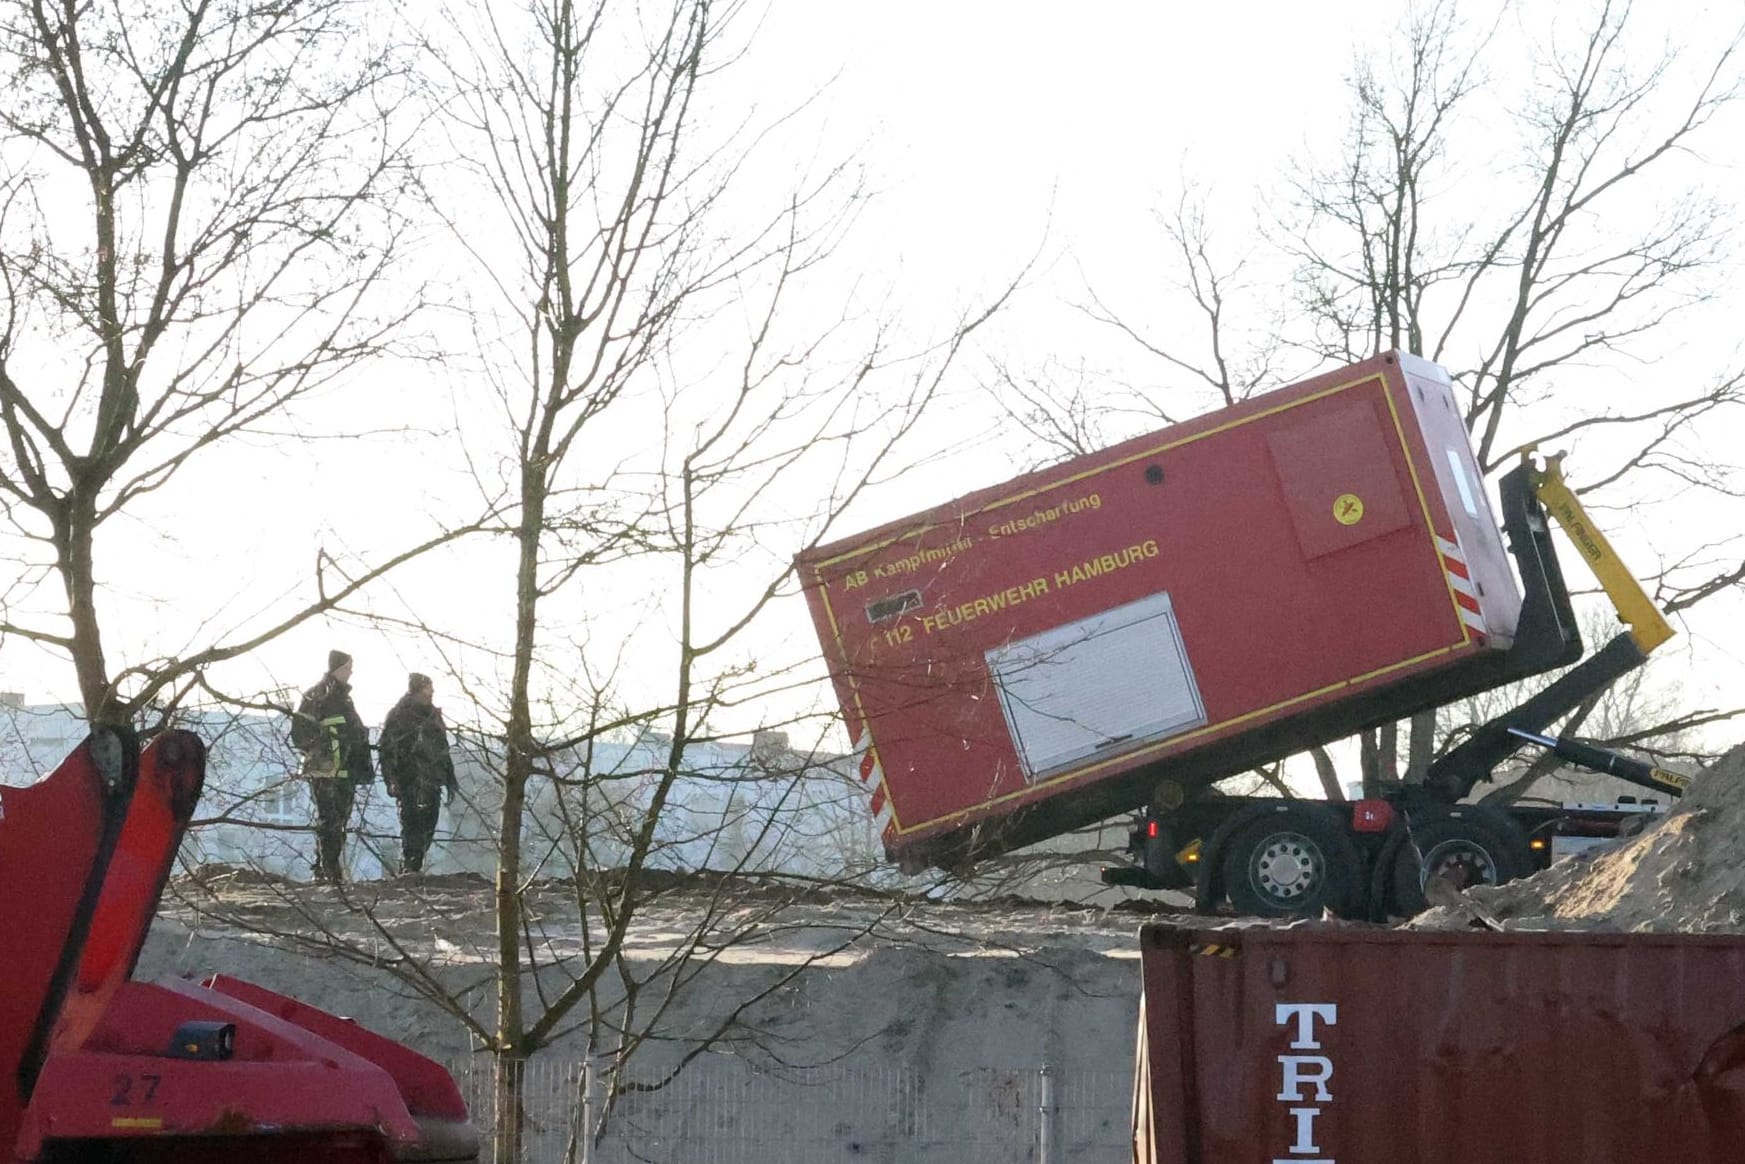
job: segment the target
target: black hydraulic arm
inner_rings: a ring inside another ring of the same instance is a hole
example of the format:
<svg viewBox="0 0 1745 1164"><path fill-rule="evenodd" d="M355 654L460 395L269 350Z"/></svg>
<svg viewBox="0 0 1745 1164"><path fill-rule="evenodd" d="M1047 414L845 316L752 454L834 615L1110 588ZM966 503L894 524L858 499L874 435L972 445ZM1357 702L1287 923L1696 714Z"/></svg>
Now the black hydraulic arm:
<svg viewBox="0 0 1745 1164"><path fill-rule="evenodd" d="M1480 726L1469 738L1430 765L1424 786L1449 803L1461 800L1499 764L1518 750L1527 741L1521 733L1542 733L1554 720L1575 710L1587 697L1601 691L1644 662L1646 657L1628 632L1615 636L1604 647L1532 697L1497 718Z"/></svg>
<svg viewBox="0 0 1745 1164"><path fill-rule="evenodd" d="M1549 538L1545 509L1549 505L1629 628L1533 697L1475 730L1471 737L1432 764L1424 783L1433 796L1452 802L1462 799L1498 765L1553 722L1646 661L1647 654L1673 634L1665 618L1589 518L1575 493L1563 480L1560 454L1537 466L1529 455L1499 482L1505 526L1526 590L1515 647L1509 653L1511 664L1524 671L1529 660L1513 658L1525 650L1542 671L1559 640L1579 655L1580 643L1567 590Z"/></svg>
<svg viewBox="0 0 1745 1164"><path fill-rule="evenodd" d="M1677 797L1682 796L1690 784L1690 778L1585 742L1540 734L1519 729L1509 729L1520 739L1546 748L1561 758L1590 770L1614 776L1649 790Z"/></svg>

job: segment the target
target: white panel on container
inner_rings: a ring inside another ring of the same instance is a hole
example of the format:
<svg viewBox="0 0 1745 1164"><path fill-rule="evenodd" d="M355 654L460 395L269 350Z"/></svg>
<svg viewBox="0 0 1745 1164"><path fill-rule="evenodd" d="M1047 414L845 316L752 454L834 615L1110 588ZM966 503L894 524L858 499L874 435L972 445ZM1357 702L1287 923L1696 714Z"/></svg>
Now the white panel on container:
<svg viewBox="0 0 1745 1164"><path fill-rule="evenodd" d="M1207 718L1166 591L987 651L986 662L1000 694L1004 715L1029 782L1102 755L1113 755L1205 723Z"/></svg>
<svg viewBox="0 0 1745 1164"><path fill-rule="evenodd" d="M1446 453L1463 506L1470 517L1479 518L1479 512L1474 494L1473 488L1469 482L1467 471L1463 460L1455 449L1446 449Z"/></svg>

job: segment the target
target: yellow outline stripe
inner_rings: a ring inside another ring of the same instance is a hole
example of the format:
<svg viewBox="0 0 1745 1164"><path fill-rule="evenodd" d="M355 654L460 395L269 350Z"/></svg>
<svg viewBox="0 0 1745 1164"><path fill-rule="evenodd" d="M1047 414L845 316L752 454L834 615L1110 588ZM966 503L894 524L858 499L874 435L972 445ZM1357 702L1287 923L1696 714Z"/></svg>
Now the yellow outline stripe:
<svg viewBox="0 0 1745 1164"><path fill-rule="evenodd" d="M1472 641L1441 563L1434 522L1385 372L1379 371L1174 441L1167 442L992 502L959 516L960 527L971 518L1111 470L1377 381L1392 419L1424 519L1422 528L1448 594L1460 642L1292 698L1273 705L1179 735L1138 750L1124 754L928 820L911 829L904 826L881 759L880 782L896 836L951 825L988 808L1032 795L1041 789L1090 776L1116 763L1124 764L1301 703L1461 649ZM840 657L846 662L848 655L823 573L826 568L945 526L946 522L916 526L870 545L857 547L813 564L813 574ZM868 748L877 757L870 719L861 700L860 686L853 671L844 670Z"/></svg>

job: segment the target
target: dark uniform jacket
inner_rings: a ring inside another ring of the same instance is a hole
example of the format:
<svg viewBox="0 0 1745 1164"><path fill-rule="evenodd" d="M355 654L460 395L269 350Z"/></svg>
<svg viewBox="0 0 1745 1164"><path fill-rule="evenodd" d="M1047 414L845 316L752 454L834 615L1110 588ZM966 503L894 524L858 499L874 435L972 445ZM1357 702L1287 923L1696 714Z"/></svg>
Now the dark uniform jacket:
<svg viewBox="0 0 1745 1164"><path fill-rule="evenodd" d="M383 725L379 746L383 775L391 792L417 786L430 790L445 787L453 794L456 781L446 728L440 710L409 693L404 695L389 713Z"/></svg>
<svg viewBox="0 0 1745 1164"><path fill-rule="evenodd" d="M306 755L305 774L315 777L335 777L357 783L371 783L375 777L366 727L357 713L350 694L350 685L329 674L304 694L293 725L292 740Z"/></svg>

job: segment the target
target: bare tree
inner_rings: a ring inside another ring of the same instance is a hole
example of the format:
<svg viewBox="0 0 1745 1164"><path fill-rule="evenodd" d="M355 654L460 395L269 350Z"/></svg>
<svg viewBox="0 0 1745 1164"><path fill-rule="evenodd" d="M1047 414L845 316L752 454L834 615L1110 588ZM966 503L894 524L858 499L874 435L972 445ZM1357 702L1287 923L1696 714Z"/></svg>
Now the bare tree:
<svg viewBox="0 0 1745 1164"><path fill-rule="evenodd" d="M1350 79L1352 111L1342 157L1335 164L1313 167L1296 183L1283 247L1296 266L1298 306L1311 328L1307 347L1320 358L1346 363L1392 348L1438 357L1441 342L1426 350L1426 301L1445 286L1503 266L1505 240L1483 240L1478 255L1466 254L1474 231L1465 221L1440 222L1438 194L1453 163L1449 139L1460 119L1473 105L1484 78L1478 67L1491 37L1467 40L1450 5L1438 5L1410 21L1402 47L1382 61L1360 60Z"/></svg>
<svg viewBox="0 0 1745 1164"><path fill-rule="evenodd" d="M1173 344L1156 337L1156 325L1140 325L1114 311L1092 288L1078 310L1096 323L1111 328L1187 381L1182 385L1209 395L1220 406L1233 405L1274 384L1279 344L1271 329L1277 321L1262 320L1245 335L1241 323L1232 321L1232 311L1259 297L1250 273L1251 255L1222 259L1207 212L1208 195L1201 190L1186 190L1171 213L1155 215L1177 278L1176 293L1201 331L1200 343L1181 355ZM1160 414L1166 422L1173 422L1167 414Z"/></svg>
<svg viewBox="0 0 1745 1164"><path fill-rule="evenodd" d="M385 296L385 277L407 238L399 197L410 176L406 79L361 0L264 5L212 0L168 7L125 0L7 0L0 8L0 51L10 89L0 108L0 285L0 504L10 575L0 587L0 638L27 639L69 659L90 719L120 720L173 695L205 666L242 655L353 592L391 563L342 572L318 565L317 592L286 611L173 656L141 657L121 665L103 582L130 566L102 553L112 527L175 484L189 464L244 439L293 431L295 404L383 348L412 310L403 297Z"/></svg>
<svg viewBox="0 0 1745 1164"><path fill-rule="evenodd" d="M1591 493L1634 473L1630 493L1642 498L1648 473L1661 467L1683 480L1715 482L1726 476L1679 443L1703 417L1740 404L1745 375L1736 370L1695 389L1644 390L1618 408L1561 408L1557 395L1571 371L1602 357L1620 358L1706 294L1700 278L1720 260L1728 225L1722 208L1693 191L1673 191L1660 214L1638 231L1611 225L1612 211L1695 143L1741 92L1736 39L1698 64L1691 93L1679 94L1674 52L1641 63L1632 49L1629 5L1605 2L1590 10L1575 40L1536 61L1540 78L1520 106L1520 196L1493 220L1452 205L1454 127L1485 81L1479 68L1495 32L1470 36L1449 4L1437 4L1411 22L1400 54L1384 66L1362 65L1353 77L1354 115L1344 164L1312 173L1296 193L1300 216L1290 229L1304 300L1322 355L1346 360L1397 346L1447 363L1466 401L1466 421L1484 469L1505 468L1522 450L1604 429L1622 460L1589 476L1581 491ZM1435 749L1436 718L1427 712L1412 721L1405 780L1422 780ZM1396 745L1384 728L1365 776L1371 783L1392 771ZM1686 590L1712 590L1714 578L1682 583L1661 578L1672 603Z"/></svg>
<svg viewBox="0 0 1745 1164"><path fill-rule="evenodd" d="M1254 283L1248 256L1224 257L1208 214L1206 192L1188 189L1170 212L1154 215L1165 251L1163 266L1176 277L1163 283L1144 323L1119 310L1091 287L1075 308L1086 319L1119 335L1128 346L1139 350L1168 378L1162 386L1130 383L1117 374L1083 360L1049 359L1033 370L996 356L986 388L996 405L1031 443L1026 460L1033 466L1087 453L1144 430L1179 422L1201 406L1229 406L1277 384L1278 320L1267 318L1245 326L1243 318L1263 315L1264 297ZM1179 337L1162 322L1178 315L1192 321L1192 337Z"/></svg>
<svg viewBox="0 0 1745 1164"><path fill-rule="evenodd" d="M1318 354L1347 361L1396 346L1449 364L1467 402L1466 419L1485 470L1505 467L1521 449L1601 428L1639 433L1622 463L1603 470L1588 488L1599 488L1645 466L1705 478L1712 467L1680 460L1676 440L1704 416L1739 403L1740 375L1725 375L1703 389L1650 394L1623 411L1587 409L1565 423L1553 407L1560 371L1590 367L1599 357L1632 357L1643 340L1709 295L1704 279L1722 260L1731 220L1726 208L1685 184L1663 189L1646 224L1626 204L1699 145L1742 94L1737 38L1692 67L1675 51L1641 62L1627 4L1605 2L1592 9L1573 45L1553 46L1535 60L1538 81L1518 104L1519 176L1487 200L1502 212L1483 217L1458 195L1462 178L1449 141L1484 80L1478 68L1494 35L1468 36L1451 5L1437 5L1411 22L1398 60L1359 66L1352 83L1355 111L1342 164L1311 171L1298 188L1289 237Z"/></svg>
<svg viewBox="0 0 1745 1164"><path fill-rule="evenodd" d="M446 210L453 233L476 258L480 289L467 301L486 390L469 397L468 448L488 499L500 495L514 563L500 597L509 642L472 683L493 741L496 947L490 952L496 1018L478 1033L498 1064L498 1159L519 1157L521 1063L579 1021L589 1033L590 1051L621 1065L645 1043L663 1008L646 1004L649 973L626 952L632 923L652 894L699 748L724 733L724 720L802 683L796 653L758 637L772 602L791 589L790 560L887 471L969 337L1005 297L950 324L938 338L900 345L892 323L851 300L821 307L812 290L864 194L846 163L784 175L774 197L747 185L779 125L755 130L711 120L710 81L741 52L752 27L738 3L673 0L654 6L568 0L531 0L511 8L456 9L432 48L452 87L446 124L462 161ZM554 958L528 887L551 864L572 870L582 947ZM723 894L679 941L678 963L662 965L664 990L679 988L722 939ZM644 742L630 774L598 762L599 745L626 731Z"/></svg>
<svg viewBox="0 0 1745 1164"><path fill-rule="evenodd" d="M1298 178L1269 233L1294 281L1295 303L1275 341L1325 363L1348 363L1394 347L1435 359L1451 370L1482 466L1500 470L1533 446L1590 437L1596 456L1577 487L1594 504L1616 495L1637 506L1654 497L1653 477L1716 494L1730 493L1728 470L1701 450L1697 425L1745 400L1745 372L1729 368L1690 388L1643 383L1613 401L1585 383L1597 367L1648 357L1662 332L1703 301L1730 233L1731 216L1679 164L1717 134L1742 93L1737 39L1696 53L1646 47L1629 5L1602 0L1575 13L1560 9L1553 35L1533 48L1524 91L1501 93L1485 68L1503 42L1532 38L1527 30L1468 24L1454 4L1435 3L1412 14L1393 50L1359 62L1350 78L1351 121L1336 161L1295 165ZM1144 338L1122 313L1103 307L1099 318L1165 365L1236 399L1218 333L1229 326L1216 272L1239 269L1199 244L1198 216L1179 214L1166 233L1213 338L1208 361ZM1734 586L1745 572L1736 542L1681 553L1649 579L1671 611ZM1421 780L1437 750L1437 720L1427 712L1412 720L1402 775L1396 725L1365 734L1361 750L1365 781ZM1256 365L1265 379L1280 360L1270 348Z"/></svg>

